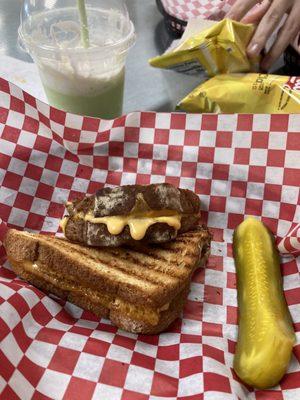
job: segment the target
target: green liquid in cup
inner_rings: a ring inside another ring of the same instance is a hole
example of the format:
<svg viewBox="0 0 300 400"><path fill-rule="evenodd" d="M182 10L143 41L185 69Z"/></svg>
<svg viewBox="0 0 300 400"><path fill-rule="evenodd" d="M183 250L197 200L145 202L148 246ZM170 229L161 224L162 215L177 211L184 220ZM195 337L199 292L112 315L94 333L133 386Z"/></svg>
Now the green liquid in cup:
<svg viewBox="0 0 300 400"><path fill-rule="evenodd" d="M122 110L124 86L124 70L120 74L113 78L109 84L106 84L104 89L100 87L98 93L95 87L91 95L69 94L63 93L48 86L44 83L43 84L49 103L55 107L72 113L107 119L112 119L122 115Z"/></svg>

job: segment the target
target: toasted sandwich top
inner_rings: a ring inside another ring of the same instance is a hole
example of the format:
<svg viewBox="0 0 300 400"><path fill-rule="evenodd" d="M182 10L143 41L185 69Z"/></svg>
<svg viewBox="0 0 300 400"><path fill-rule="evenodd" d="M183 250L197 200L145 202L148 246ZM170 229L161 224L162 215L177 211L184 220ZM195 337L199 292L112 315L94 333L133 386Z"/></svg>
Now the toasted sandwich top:
<svg viewBox="0 0 300 400"><path fill-rule="evenodd" d="M180 214L199 214L200 210L200 202L198 196L190 190L176 188L172 184L162 183L164 184L138 185L131 185L116 187L103 188L97 191L95 195L87 197L82 200L76 200L67 204L67 209L71 217L78 213L91 214L96 218L108 216L127 215L133 213L145 213L151 211L161 211L165 210L168 212L173 211Z"/></svg>
<svg viewBox="0 0 300 400"><path fill-rule="evenodd" d="M113 249L109 248L89 248L60 239L49 236L32 234L17 231L12 229L8 231L4 243L8 258L13 261L22 263L29 262L45 268L45 273L54 272L59 276L69 277L87 286L96 288L112 294L118 294L118 297L130 302L140 304L146 304L158 307L162 306L173 299L188 283L194 270L198 266L201 259L208 251L211 237L207 229L203 227L195 231L178 236L175 241L159 246L142 246L138 249L134 249L122 247Z"/></svg>

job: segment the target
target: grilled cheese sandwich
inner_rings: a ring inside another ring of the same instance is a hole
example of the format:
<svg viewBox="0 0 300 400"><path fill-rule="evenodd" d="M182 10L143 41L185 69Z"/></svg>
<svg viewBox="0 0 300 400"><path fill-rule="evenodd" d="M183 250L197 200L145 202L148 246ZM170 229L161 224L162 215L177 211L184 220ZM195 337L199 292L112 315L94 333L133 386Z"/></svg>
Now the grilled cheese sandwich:
<svg viewBox="0 0 300 400"><path fill-rule="evenodd" d="M11 229L6 235L4 243L8 258L15 272L20 276L42 289L53 293L91 311L100 317L110 318L113 323L126 330L137 333L157 333L166 329L173 320L179 316L187 296L190 280L194 270L205 263L208 257L211 237L206 228L200 226L197 230L179 235L174 241L158 246L141 246L138 250L124 247L120 248L90 248L69 242L65 240L45 235L32 234Z"/></svg>
<svg viewBox="0 0 300 400"><path fill-rule="evenodd" d="M62 220L61 227L66 238L73 242L86 244L90 246L100 246L117 247L125 244L133 244L137 242L152 243L164 243L175 239L178 234L192 230L199 224L200 212L200 202L198 196L191 191L177 188L169 184L154 184L150 185L133 185L99 189L93 196L86 196L82 199L66 202L66 208L69 215Z"/></svg>

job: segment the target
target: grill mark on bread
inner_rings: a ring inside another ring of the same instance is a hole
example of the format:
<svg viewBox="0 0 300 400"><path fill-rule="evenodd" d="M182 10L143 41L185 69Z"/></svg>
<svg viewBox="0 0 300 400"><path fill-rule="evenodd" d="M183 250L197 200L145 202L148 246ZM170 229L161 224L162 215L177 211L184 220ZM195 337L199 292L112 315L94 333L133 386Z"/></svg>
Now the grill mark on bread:
<svg viewBox="0 0 300 400"><path fill-rule="evenodd" d="M53 285L59 290L63 291L66 298L68 294L79 295L85 298L87 297L89 302L97 306L107 307L111 311L117 310L120 299L117 298L109 293L104 293L100 292L96 289L81 285L76 286L76 281L75 284L71 281L61 279L57 281L57 277L47 271L41 276L41 271L43 272L46 268L40 268L37 270L31 271L27 271L25 263L16 263L13 259L9 259L16 272L25 279L32 278L36 281L38 286ZM138 321L147 322L153 325L153 318L158 319L161 310L143 305L141 308L135 304L127 302L126 306L129 310L129 314L134 316Z"/></svg>
<svg viewBox="0 0 300 400"><path fill-rule="evenodd" d="M170 261L170 257L163 257L164 253L173 255L174 261L176 264L176 257L180 251L185 249L185 246L179 247L180 246L173 248L174 247L163 248L165 247L160 248L158 252L156 249L148 248L150 249L144 248L142 248L141 251L144 254L150 256L148 257L158 258L158 256L160 260ZM197 251L193 251L185 250L183 254L186 257L192 257L198 254L198 248ZM192 242L189 243L192 244Z"/></svg>
<svg viewBox="0 0 300 400"><path fill-rule="evenodd" d="M160 254L164 252L166 253L170 253L176 255L178 254L181 249L182 248L171 248L171 247L167 249L161 249L161 250ZM148 252L144 254L148 254L154 257L156 257L156 252L149 249L150 250L145 250ZM183 254L186 256L192 256L196 254L195 252L187 251ZM164 257L160 256L162 260L162 258Z"/></svg>
<svg viewBox="0 0 300 400"><path fill-rule="evenodd" d="M190 234L184 235L188 248L195 249L190 256L181 258L179 247L177 251L177 259L174 252L169 253L170 257L167 257L168 247L176 250L176 242L180 240L179 236L174 242L161 246L151 246L154 255L158 257L163 254L163 259L156 262L152 255L145 255L144 260L138 260L140 275L128 275L128 269L119 271L119 265L108 265L107 259L101 261L105 263L102 271L95 268L95 264L99 263L99 253L103 252L105 257L112 256L122 260L125 264L129 253L136 258L134 251L128 248L113 249L109 248L99 249L88 248L60 239L43 235L38 235L13 231L10 238L12 252L10 257L14 257L14 247L18 254L19 260L24 260L24 252L19 250L29 246L29 250L32 244L39 242L43 259L39 260L53 266L53 270L67 275L71 273L78 281L86 282L91 286L99 285L98 289L101 288L109 290L114 294L129 302L147 304L159 307L172 299L182 287L182 283L188 281L199 263L201 244L210 238L209 233L198 230L190 235L191 241L186 241ZM36 257L29 251L25 251L29 254L26 259L32 261ZM178 260L182 260L182 276L179 272ZM26 244L26 237L33 238ZM86 268L82 260L87 259ZM164 269L165 264L170 269ZM51 254L56 255L53 260ZM141 276L143 270L146 274ZM156 283L153 283L153 275Z"/></svg>
<svg viewBox="0 0 300 400"><path fill-rule="evenodd" d="M178 278L183 274L170 274L170 271L160 270L156 268L156 263L152 260L159 261L168 261L170 267L174 267L174 264L178 265L183 262L183 260L178 263L173 262L170 266L170 261L164 258L158 256L154 257L150 256L148 260L142 259L142 257L137 257L137 251L135 257L133 251L129 251L125 254L117 252L109 251L108 252L104 251L102 255L92 255L91 249L83 249L82 254L87 255L96 262L111 266L111 267L120 271L125 275L137 278L141 278L152 284L158 285L160 286L164 284L167 278L170 282L174 284L178 283L178 279L170 279L173 278ZM109 258L111 254L118 259L118 263L110 262ZM137 260L142 264L142 269L140 266L136 267L134 265ZM152 274L152 276L145 276L144 267L147 272ZM124 263L124 265L120 265L120 261ZM128 262L130 263L129 268L127 266ZM62 246L66 247L66 243ZM132 271L130 269L133 267ZM105 258L104 253L106 256Z"/></svg>
<svg viewBox="0 0 300 400"><path fill-rule="evenodd" d="M170 276L172 278L174 283L178 283L178 281L182 276L182 269L174 270L174 265L177 267L184 263L184 260L180 260L180 262L174 260L171 264L165 257L161 257L158 255L150 257L146 267L148 271L152 271L160 274L162 279L156 282L161 286L165 283L166 278L170 280ZM137 262L141 262L142 256L146 253L142 253L140 257L138 252L134 255L132 251L128 257L131 258L132 262L136 261ZM186 271L191 269L185 266ZM166 267L162 269L162 265L165 265Z"/></svg>
<svg viewBox="0 0 300 400"><path fill-rule="evenodd" d="M157 248L151 248L141 247L138 252L132 249L124 250L125 254L121 253L116 249L103 249L101 258L97 250L83 248L79 250L77 245L60 239L55 239L56 243L68 251L71 246L76 251L77 255L89 256L95 263L99 263L119 271L130 277L141 278L151 284L160 286L164 284L167 277L174 284L178 283L178 279L182 277L182 269L174 270L174 263L178 266L184 266L184 269L190 271L190 267L185 265L185 258L194 256L199 257L200 249L196 252L185 252L184 256L180 259L170 259L170 257L165 257L160 254L164 252L167 254L171 253L177 255L181 250L177 248L173 249L174 244L165 245L165 249ZM134 268L134 272L125 267L128 260L133 267L135 261L139 261L147 271L151 271L153 275L145 277L140 268ZM124 262L124 267L109 260L110 254L119 259L117 260ZM178 240L176 241L181 242L186 245L188 241L184 240ZM161 269L161 266L167 264L167 269ZM147 256L148 259L143 259L143 256ZM46 236L45 238L49 243L49 240ZM139 253L143 254L139 257ZM196 238L196 233L193 237Z"/></svg>
<svg viewBox="0 0 300 400"><path fill-rule="evenodd" d="M79 251L78 248L79 246L66 241L62 239L52 238L51 239L46 236L41 235L40 240L41 242L45 241L50 248L53 247L52 242L58 245L60 247L65 249L64 253L65 255L74 259L74 254L70 256L68 253L70 249L70 247L74 249L77 257L80 256L86 257L88 254L88 258L99 264L102 263L102 270L97 269L97 271L103 278L108 276L106 275L115 275L117 271L122 273L122 275L118 274L118 278L121 280L126 280L126 277L131 279L133 284L141 288L146 282L150 289L155 289L160 286L156 282L152 282L149 278L144 276L141 277L137 275L126 273L126 270L120 269L117 265L113 264L108 260L104 262L104 260L97 257L91 255L91 251L98 252L95 250L83 247ZM86 261L90 266L91 271L94 271L93 267L90 262ZM38 263L40 257L38 257L34 262ZM29 235L34 238L34 235ZM106 252L106 249L102 251ZM120 281L119 284L123 284ZM29 260L32 262L34 260ZM118 288L116 290L118 293ZM120 259L120 257L117 258Z"/></svg>
<svg viewBox="0 0 300 400"><path fill-rule="evenodd" d="M116 272L118 272L118 278L123 281L131 279L134 286L139 286L147 284L151 288L155 289L161 281L156 280L151 278L151 277L136 273L125 268L122 268L122 265L120 265L120 262L127 260L119 256L118 261L119 263L109 260L109 254L105 260L103 257L95 256L85 251L79 252L76 251L76 255L80 254L84 257L88 256L94 263L99 264L100 269L96 267L89 263L91 270L95 270L104 277L108 274L115 275ZM68 247L64 246L66 248Z"/></svg>
<svg viewBox="0 0 300 400"><path fill-rule="evenodd" d="M198 240L200 233L200 236L207 236L207 231L206 231L202 232L203 227L199 229L195 229L188 232L185 232L178 236L178 240L175 242L179 244L180 243L185 244L183 245L189 244L192 239ZM172 246L173 243L174 245L174 242L170 242L169 245ZM168 244L163 244L163 246L167 246ZM205 234L203 233L205 232Z"/></svg>
<svg viewBox="0 0 300 400"><path fill-rule="evenodd" d="M111 251L109 250L103 250L104 254L98 255L100 254L93 255L93 253L97 253L97 250L86 248L82 248L80 252L75 245L60 239L54 239L57 244L61 247L68 251L70 246L75 249L76 255L84 257L88 255L88 258L93 260L95 263L102 264L103 268L109 268L113 271L118 270L122 275L144 284L145 280L148 285L156 287L154 288L165 286L166 279L168 278L169 284L176 285L178 284L178 279L172 279L177 277L163 271L158 271L153 269L150 263L143 261L143 268L147 269L148 273L151 271L153 275L149 276L150 275L145 276L144 271L141 270L140 267L134 267L133 272L126 268L126 264L127 260L126 255L120 254L114 256L118 258L119 263L115 263L109 259ZM124 266L120 265L120 262L124 262ZM100 272L106 273L107 272L96 269ZM135 266L132 262L130 266ZM35 261L38 263L38 257ZM47 240L48 244L49 246L49 240ZM103 255L106 254L106 257Z"/></svg>
<svg viewBox="0 0 300 400"><path fill-rule="evenodd" d="M39 256L39 248L40 244L39 241L36 241L35 245L34 254L34 261L33 259L34 263L38 258Z"/></svg>
<svg viewBox="0 0 300 400"><path fill-rule="evenodd" d="M195 239L195 246L199 240L199 230L190 232L177 237L176 242L167 243L159 246L155 245L149 246L139 246L136 251L133 247L127 247L129 248L122 247L122 253L116 248L101 248L101 252L109 254L119 258L126 259L126 255L131 255L135 253L141 253L147 257L161 260L176 263L176 259L170 261L170 257L166 258L161 256L163 252L167 253L178 254L184 248L184 256L193 256L199 252L197 251L187 251L185 246L191 245L193 241L192 239ZM76 244L63 239L49 237L45 235L41 240L53 242L68 249L73 247L79 255L88 253L90 256L90 252L98 254L92 257L96 260L99 260L99 254L97 248L86 248L82 246L80 247ZM38 254L39 242L36 240L36 254ZM210 236L206 233L201 235L209 239ZM31 234L27 234L34 238L36 237ZM36 255L33 259L37 259Z"/></svg>
<svg viewBox="0 0 300 400"><path fill-rule="evenodd" d="M31 281L36 286L45 291L50 292L79 306L92 312L99 317L108 318L120 328L134 333L149 334L157 334L166 329L180 314L188 293L188 287L184 287L182 290L171 302L168 310L160 312L159 322L154 326L145 321L138 321L130 316L126 315L116 309L110 310L106 307L89 299L85 296L83 296L57 288L52 284L40 278L38 278L24 271L20 265L15 265L14 270L25 279Z"/></svg>
<svg viewBox="0 0 300 400"><path fill-rule="evenodd" d="M161 253L160 254L155 251L150 250L152 249L140 248L139 251L133 251L131 252L136 253L136 258L138 259L142 257L137 256L140 254L149 257L149 259L154 260L154 262L159 261L164 263L164 262L173 266L174 264L178 266L179 265L189 256L197 256L197 253L190 253L184 254L184 256L179 260L176 258L172 258L161 255L164 251L167 254L178 255L178 250L174 249L170 250L165 250L161 249ZM150 263L151 266L154 263Z"/></svg>
<svg viewBox="0 0 300 400"><path fill-rule="evenodd" d="M139 260L145 269L165 275L162 277L165 281L165 277L170 275L170 271L159 270L155 269L155 261L165 262L169 263L172 268L174 264L179 265L184 262L184 258L191 257L198 256L201 250L193 251L195 252L186 251L183 258L179 260L177 259L170 259L170 257L164 257L160 254L164 252L167 254L170 253L177 255L180 253L181 248L176 248L174 249L169 246L165 248L140 247L137 252L133 249L122 248L122 252L118 251L118 249L110 248L102 249L102 259L101 257L96 249L86 248L82 248L82 252L78 251L77 245L58 239L60 242L59 244L68 249L70 246L74 248L77 253L88 254L90 258L99 263L108 264L107 258L103 258L104 253L108 256L112 255L125 262L129 261L131 265L134 265L134 261ZM161 282L161 281L149 279L149 282L156 283ZM146 260L138 255L141 254L148 257ZM120 270L128 272L128 269L120 268ZM113 265L115 269L119 266ZM134 268L135 270L139 270L141 268ZM174 273L174 277L179 276ZM186 244L188 243L184 242L182 243ZM95 254L92 257L91 254Z"/></svg>

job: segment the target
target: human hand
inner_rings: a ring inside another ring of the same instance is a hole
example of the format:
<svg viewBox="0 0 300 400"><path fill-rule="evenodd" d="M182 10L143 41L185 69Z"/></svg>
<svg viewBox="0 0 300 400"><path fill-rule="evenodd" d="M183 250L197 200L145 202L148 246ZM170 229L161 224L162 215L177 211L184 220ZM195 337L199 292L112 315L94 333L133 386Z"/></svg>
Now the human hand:
<svg viewBox="0 0 300 400"><path fill-rule="evenodd" d="M225 17L248 23L254 23L258 24L257 28L247 48L247 53L250 58L258 56L265 46L267 41L280 22L283 16L287 13L288 15L283 25L279 31L276 39L273 45L269 51L264 57L261 63L262 70L268 70L273 63L284 51L291 41L292 42L300 31L300 0L265 0L261 3L257 0L237 0Z"/></svg>

